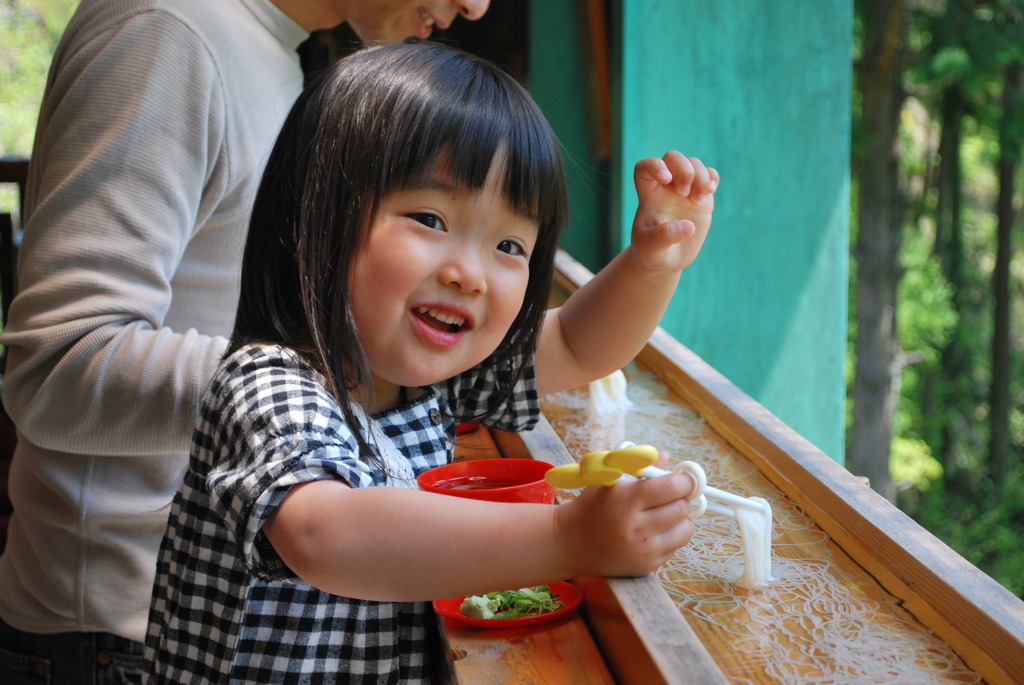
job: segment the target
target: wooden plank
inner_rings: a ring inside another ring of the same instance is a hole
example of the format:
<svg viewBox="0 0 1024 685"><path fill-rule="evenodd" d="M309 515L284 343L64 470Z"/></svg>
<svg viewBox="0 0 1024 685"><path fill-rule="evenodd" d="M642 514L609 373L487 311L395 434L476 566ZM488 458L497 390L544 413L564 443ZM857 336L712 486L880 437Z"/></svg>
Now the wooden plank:
<svg viewBox="0 0 1024 685"><path fill-rule="evenodd" d="M864 576L897 598L921 623L945 641L989 683L1015 683L1024 669L1024 603L977 569L767 411L664 331L658 330L639 359L686 400L723 440L752 463L769 482L806 512L861 569ZM563 253L559 257L556 284L570 292L591 278L588 271Z"/></svg>
<svg viewBox="0 0 1024 685"><path fill-rule="evenodd" d="M530 458L550 463L556 466L575 462L545 416L541 416L538 425L531 431L519 433L492 431L492 435L498 448L504 456L523 458ZM563 496L567 491L559 491Z"/></svg>
<svg viewBox="0 0 1024 685"><path fill-rule="evenodd" d="M442 645L446 655L452 682L469 685L505 685L509 683L528 683L540 685L613 684L613 680L586 625L576 612L530 627L490 629L472 627L447 618L440 618Z"/></svg>

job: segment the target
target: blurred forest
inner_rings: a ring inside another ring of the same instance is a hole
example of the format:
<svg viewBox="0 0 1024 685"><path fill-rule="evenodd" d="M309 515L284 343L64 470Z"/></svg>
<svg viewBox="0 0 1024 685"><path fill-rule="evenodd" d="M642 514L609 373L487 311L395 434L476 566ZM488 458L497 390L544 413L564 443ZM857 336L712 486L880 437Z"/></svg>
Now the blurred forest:
<svg viewBox="0 0 1024 685"><path fill-rule="evenodd" d="M855 0L851 236L851 270L848 375L849 408L847 466L974 564L1020 596L1024 596L1024 552L1019 541L1024 529L1024 260L1015 248L1022 236L1024 117L1024 0ZM78 0L0 0L0 155L29 155L37 112L52 51ZM0 192L0 212L14 206L13 189Z"/></svg>
<svg viewBox="0 0 1024 685"><path fill-rule="evenodd" d="M1022 377L1024 330L1024 262L1014 246L1021 240L1022 170L1021 153L1024 142L1024 0L856 0L852 176L849 401L847 466L978 567L1024 597L1024 554L1019 541L1024 525L1024 383Z"/></svg>

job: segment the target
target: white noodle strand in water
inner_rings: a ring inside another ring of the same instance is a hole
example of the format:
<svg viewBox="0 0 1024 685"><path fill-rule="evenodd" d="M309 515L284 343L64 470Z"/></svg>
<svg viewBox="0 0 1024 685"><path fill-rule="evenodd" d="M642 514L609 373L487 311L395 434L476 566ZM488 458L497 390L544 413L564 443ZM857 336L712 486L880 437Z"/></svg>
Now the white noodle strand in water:
<svg viewBox="0 0 1024 685"><path fill-rule="evenodd" d="M743 572L755 573L754 563L745 556L737 521L723 516L709 516L696 520L697 534L656 573L666 592L702 639L732 684L773 682L798 685L899 683L903 685L982 682L946 644L917 621L892 598L866 586L862 580L840 567L828 546L828 536L790 500L784 497L747 462L707 434L703 419L666 398L667 389L655 375L641 372L631 365L626 370L632 404L626 415L630 440L668 451L673 461L694 460L702 465L710 482L724 490L747 496L756 494L769 502L774 518L773 539L766 543L774 578L767 588L753 593L740 588ZM565 392L544 398L544 413L573 454L609 449L623 439L605 439L588 409L588 399L583 392Z"/></svg>
<svg viewBox="0 0 1024 685"><path fill-rule="evenodd" d="M632 404L628 397L626 376L621 369L590 383L587 402L588 414L588 430L596 440L603 441L604 449L609 449L623 441L625 437L625 417Z"/></svg>
<svg viewBox="0 0 1024 685"><path fill-rule="evenodd" d="M623 370L618 370L605 377L589 383L588 408L592 414L609 414L627 411L632 405L627 393L627 381Z"/></svg>
<svg viewBox="0 0 1024 685"><path fill-rule="evenodd" d="M736 583L738 587L748 590L764 590L773 579L771 575L771 549L772 515L770 506L766 499L758 497L750 497L753 501L762 505L762 510L739 506L732 507L741 536L745 561L744 572Z"/></svg>

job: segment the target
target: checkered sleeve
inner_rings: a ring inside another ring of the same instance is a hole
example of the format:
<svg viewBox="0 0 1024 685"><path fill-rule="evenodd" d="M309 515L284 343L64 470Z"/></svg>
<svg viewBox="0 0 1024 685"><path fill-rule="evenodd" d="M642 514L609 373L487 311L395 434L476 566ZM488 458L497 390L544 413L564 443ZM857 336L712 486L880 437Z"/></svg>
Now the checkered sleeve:
<svg viewBox="0 0 1024 685"><path fill-rule="evenodd" d="M224 385L212 390L216 401L209 403L209 411L220 414L218 420L210 422L223 432L218 440L220 456L206 478L214 509L223 522L230 540L237 546L248 572L265 581L294 579L261 531L290 488L301 483L334 478L358 488L382 484L382 475L361 465L357 444L336 403L311 372L294 354L275 348L252 347L231 359L239 368L226 370Z"/></svg>
<svg viewBox="0 0 1024 685"><path fill-rule="evenodd" d="M540 419L540 409L532 356L525 363L522 378L515 380L516 367L523 361L519 356L498 365L489 360L445 382L441 388L457 420L464 420L483 415L493 401L495 394L511 388L511 392L497 411L483 417L480 421L490 427L506 431L518 432L532 429Z"/></svg>

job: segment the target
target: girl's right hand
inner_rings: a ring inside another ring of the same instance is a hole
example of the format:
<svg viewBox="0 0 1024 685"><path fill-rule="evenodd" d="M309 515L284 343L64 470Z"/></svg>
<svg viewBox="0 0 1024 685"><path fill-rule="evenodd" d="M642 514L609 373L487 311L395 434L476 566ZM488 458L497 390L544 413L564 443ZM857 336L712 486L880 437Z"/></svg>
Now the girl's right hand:
<svg viewBox="0 0 1024 685"><path fill-rule="evenodd" d="M690 504L687 498L697 485L689 475L674 473L651 479L617 483L612 486L591 486L586 488L572 501L559 506L555 516L556 535L570 553L579 575L624 576L640 576L654 571L674 555L675 551L689 542L695 531L693 522L689 519Z"/></svg>
<svg viewBox="0 0 1024 685"><path fill-rule="evenodd" d="M687 157L672 149L661 158L648 158L641 160L635 165L634 178L639 204L634 219L631 235L631 247L646 269L651 271L668 270L678 272L690 265L700 252L710 227L714 205L714 195L720 180L717 170L705 166L697 157Z"/></svg>

